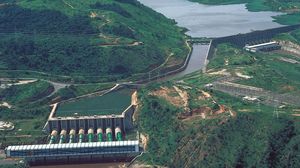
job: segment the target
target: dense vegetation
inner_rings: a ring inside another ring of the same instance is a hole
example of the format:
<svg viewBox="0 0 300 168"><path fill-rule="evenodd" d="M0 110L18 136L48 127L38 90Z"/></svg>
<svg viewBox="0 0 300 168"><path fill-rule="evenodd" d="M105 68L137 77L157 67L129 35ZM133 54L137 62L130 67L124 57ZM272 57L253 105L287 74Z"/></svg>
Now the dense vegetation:
<svg viewBox="0 0 300 168"><path fill-rule="evenodd" d="M178 81L174 81L151 85L139 92L142 106L139 112L139 128L143 134L149 137L148 141L147 152L141 157L140 161L148 164L172 167L198 167L202 168L229 167L273 167L277 168L286 167L300 167L299 149L300 145L300 131L299 118L291 114L299 114L297 107L290 106L280 109L253 102L244 101L239 97L233 97L223 93L205 88L205 84L211 83L219 76L212 76L211 72L225 71L234 77L239 73L250 77L247 79L238 78L233 82L253 86L260 87L273 92L282 93L289 95L299 95L300 91L300 65L281 60L285 58L300 62L299 56L292 54L283 51L266 53L251 53L243 50L231 44L218 44L214 57L210 61L207 68L208 70L207 74L196 73L188 75ZM176 107L165 98L157 96L153 96L152 92L158 89L172 88L174 85L186 90L189 96L189 107L192 111L204 107L212 109L218 107L209 100L200 98L201 94L200 90L204 90L210 93L215 102L224 106L236 113L236 116L224 113L205 118L195 117L188 120L183 120L179 117L184 110L180 107ZM300 44L299 30L279 35L275 39L290 41ZM278 111L279 117L275 116L275 109Z"/></svg>
<svg viewBox="0 0 300 168"><path fill-rule="evenodd" d="M142 108L139 114L139 126L142 133L149 135L147 151L140 160L148 164L155 165L161 165L171 167L204 167L202 168L229 167L300 167L299 153L300 132L299 120L288 115L291 113L281 114L279 118L274 117L272 107L260 105L259 107L255 104L241 101L240 99L231 97L225 94L218 92L211 93L217 102L223 104L237 112L237 117L229 117L225 114L221 114L211 119L206 119L196 118L186 121L179 120L178 117L182 111L172 105L164 99L149 95L149 91L159 88L159 86L151 86L139 93L142 104ZM193 86L193 89L203 87L203 83L195 78L190 77L182 80L189 86ZM165 83L161 85L166 87L176 83ZM204 75L195 75L197 76L205 79ZM244 112L245 108L249 111Z"/></svg>
<svg viewBox="0 0 300 168"><path fill-rule="evenodd" d="M91 93L97 92L99 91L108 89L113 87L113 84L109 83L106 83L102 84L95 84L77 85L71 85L67 87L63 88L59 90L54 94L50 97L51 101L53 102L57 102L84 95Z"/></svg>
<svg viewBox="0 0 300 168"><path fill-rule="evenodd" d="M300 22L300 2L297 0L189 0L191 1L198 2L206 4L214 5L233 4L247 3L246 4L247 8L251 11L266 11L270 10L275 11L280 11L285 12L288 14L277 16L275 17L276 21L282 24L299 24Z"/></svg>
<svg viewBox="0 0 300 168"><path fill-rule="evenodd" d="M298 149L300 137L299 126L296 121L286 118L274 119L270 114L266 115L257 113L251 114L241 114L235 119L231 119L226 123L217 127L219 128L213 129L209 128L219 124L215 123L222 121L200 122L201 127L197 129L192 128L189 138L193 139L193 144L184 146L185 149L180 151L173 164L175 166L181 166L188 165L188 167L203 167L207 168L224 167L293 167L299 167L300 163L298 155L300 154ZM185 141L180 143L184 145ZM192 154L188 153L193 150Z"/></svg>
<svg viewBox="0 0 300 168"><path fill-rule="evenodd" d="M287 33L280 34L275 37L276 40L279 40L290 41L297 44L300 44L300 29Z"/></svg>
<svg viewBox="0 0 300 168"><path fill-rule="evenodd" d="M14 85L0 92L0 101L4 101L9 103L12 104L22 104L35 101L42 97L44 97L48 95L53 92L54 88L53 87L50 83L43 81L37 81L30 84L18 85Z"/></svg>
<svg viewBox="0 0 300 168"><path fill-rule="evenodd" d="M175 152L178 147L178 141L182 138L183 132L179 131L180 127L180 123L176 119L176 115L180 110L177 109L164 100L153 97L143 97L143 108L140 113L139 120L139 130L141 130L149 135L149 142L147 150L149 153L143 159L147 160L148 164L155 165L157 164L162 165L170 165L175 154Z"/></svg>
<svg viewBox="0 0 300 168"><path fill-rule="evenodd" d="M52 85L47 82L39 80L31 83L8 86L5 89L1 88L0 91L0 105L4 102L8 103L11 107L0 106L0 121L8 121L13 123L16 128L12 131L0 131L0 149L7 145L11 144L30 143L39 141L44 138L44 134L42 133L42 129L45 122L49 113L50 109L45 101L47 101L46 97L52 93L54 89Z"/></svg>
<svg viewBox="0 0 300 168"><path fill-rule="evenodd" d="M103 77L113 74L129 75L134 73L145 72L163 63L166 58L170 53L174 53L174 58L181 62L187 54L187 50L184 41L184 36L181 29L175 26L174 22L144 6L135 0L116 0L94 1L90 0L82 1L78 0L72 1L68 1L54 0L50 1L36 0L29 1L25 0L17 0L16 2L10 1L11 3L1 6L0 15L0 69L5 70L27 70L40 71L52 74L81 76L98 76Z"/></svg>

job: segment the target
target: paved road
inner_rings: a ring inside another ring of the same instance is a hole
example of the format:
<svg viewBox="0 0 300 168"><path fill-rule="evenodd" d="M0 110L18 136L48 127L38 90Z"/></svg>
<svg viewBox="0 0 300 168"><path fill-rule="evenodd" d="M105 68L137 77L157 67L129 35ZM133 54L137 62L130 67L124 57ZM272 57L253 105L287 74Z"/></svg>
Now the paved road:
<svg viewBox="0 0 300 168"><path fill-rule="evenodd" d="M54 90L50 95L46 96L49 97L53 95L59 90L66 87L70 86L72 84L66 83L60 83L46 80L44 81L48 82L53 85L54 89Z"/></svg>

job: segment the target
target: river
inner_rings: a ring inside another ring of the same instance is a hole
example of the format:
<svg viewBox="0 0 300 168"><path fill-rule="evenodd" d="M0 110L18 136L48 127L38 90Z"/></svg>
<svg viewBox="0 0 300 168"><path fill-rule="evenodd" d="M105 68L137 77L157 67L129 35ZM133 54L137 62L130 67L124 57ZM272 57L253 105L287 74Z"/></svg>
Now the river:
<svg viewBox="0 0 300 168"><path fill-rule="evenodd" d="M139 0L139 1L170 18L175 19L179 26L187 28L190 30L185 34L195 37L218 37L231 35L241 33L246 33L255 30L261 30L271 28L279 27L280 25L274 22L272 17L281 14L274 12L248 12L244 4L234 5L223 5L213 6L203 5L185 0ZM193 45L193 52L187 67L184 71L173 76L170 78L180 77L198 70L202 70L206 58L206 54L208 50L208 45ZM102 163L98 164L67 165L43 166L38 166L33 168L100 168L105 167L112 168L123 167L125 163Z"/></svg>

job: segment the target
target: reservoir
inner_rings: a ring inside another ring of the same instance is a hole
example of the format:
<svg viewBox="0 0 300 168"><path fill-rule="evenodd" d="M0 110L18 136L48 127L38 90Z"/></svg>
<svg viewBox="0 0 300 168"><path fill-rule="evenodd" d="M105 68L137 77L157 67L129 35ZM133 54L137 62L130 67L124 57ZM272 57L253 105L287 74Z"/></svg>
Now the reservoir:
<svg viewBox="0 0 300 168"><path fill-rule="evenodd" d="M186 28L189 30L186 34L192 37L220 37L238 34L241 33L246 33L257 30L261 30L279 27L282 25L276 23L272 17L282 14L278 12L251 12L247 10L245 4L223 5L205 5L185 0L138 0L143 4L149 7L171 19L173 19L177 22L178 26ZM174 77L181 77L185 75L203 69L209 47L208 45L193 45L193 52L187 67L184 71L174 75L167 79L171 79Z"/></svg>
<svg viewBox="0 0 300 168"><path fill-rule="evenodd" d="M282 14L278 12L249 12L246 8L245 4L225 5L213 5L215 6L199 4L195 2L191 2L187 0L139 0L140 2L149 7L171 19L173 19L177 22L180 27L184 27L190 30L185 34L187 34L193 37L219 37L237 34L250 32L256 30L260 30L278 27L281 25L275 22L274 22L272 16L276 16Z"/></svg>

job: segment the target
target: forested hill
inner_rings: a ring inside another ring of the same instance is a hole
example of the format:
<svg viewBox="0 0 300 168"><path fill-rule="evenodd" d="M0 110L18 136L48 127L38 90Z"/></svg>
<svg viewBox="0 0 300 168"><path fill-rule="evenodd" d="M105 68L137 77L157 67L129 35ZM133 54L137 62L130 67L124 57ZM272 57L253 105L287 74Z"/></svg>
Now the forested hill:
<svg viewBox="0 0 300 168"><path fill-rule="evenodd" d="M166 60L169 55L173 56L172 62L175 63L182 61L187 54L187 50L182 29L176 26L174 21L170 20L146 7L135 0L0 0L0 70L33 70L52 74L69 75L79 74L84 75L106 76L112 74L119 74L126 75L136 73L145 72L160 65Z"/></svg>

